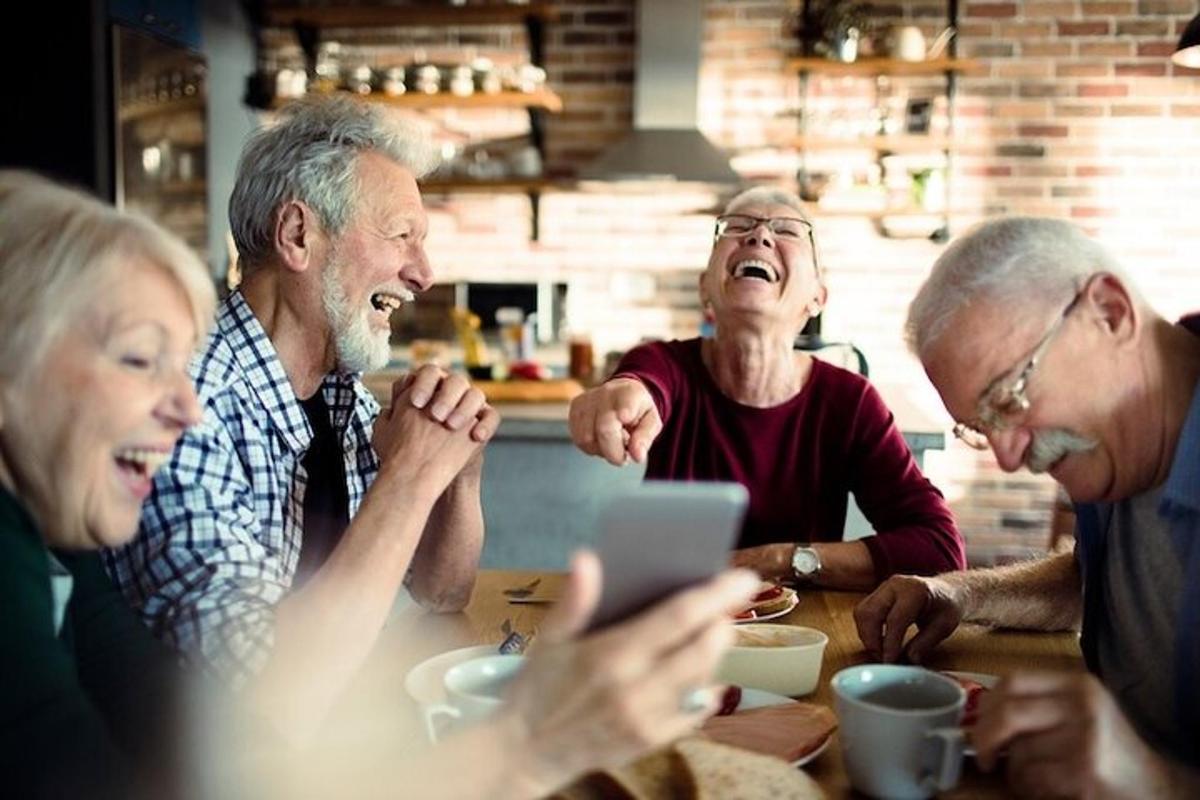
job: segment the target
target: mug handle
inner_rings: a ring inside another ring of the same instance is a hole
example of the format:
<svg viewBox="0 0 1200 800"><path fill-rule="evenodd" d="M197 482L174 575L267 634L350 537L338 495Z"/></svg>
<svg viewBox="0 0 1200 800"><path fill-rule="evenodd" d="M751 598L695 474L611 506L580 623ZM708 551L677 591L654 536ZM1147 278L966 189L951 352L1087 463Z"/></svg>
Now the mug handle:
<svg viewBox="0 0 1200 800"><path fill-rule="evenodd" d="M961 774L961 767L966 745L966 734L964 729L959 727L945 727L928 730L925 735L926 740L933 739L940 743L940 754L935 771L924 776L921 782L923 787L929 791L946 791L957 785Z"/></svg>
<svg viewBox="0 0 1200 800"><path fill-rule="evenodd" d="M431 743L437 744L440 733L444 732L444 725L438 725L439 717L448 717L452 719L461 719L463 715L461 709L445 704L436 704L426 708L424 712L424 718L427 734Z"/></svg>

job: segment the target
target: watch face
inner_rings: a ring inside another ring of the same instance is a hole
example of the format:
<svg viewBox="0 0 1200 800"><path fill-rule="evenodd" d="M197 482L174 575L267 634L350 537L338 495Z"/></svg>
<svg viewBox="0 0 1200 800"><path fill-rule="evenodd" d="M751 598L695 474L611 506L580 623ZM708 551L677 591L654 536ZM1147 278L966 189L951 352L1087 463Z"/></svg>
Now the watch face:
<svg viewBox="0 0 1200 800"><path fill-rule="evenodd" d="M796 551L793 558L793 566L797 573L804 575L808 575L817 571L819 562L815 554L810 550L801 548Z"/></svg>

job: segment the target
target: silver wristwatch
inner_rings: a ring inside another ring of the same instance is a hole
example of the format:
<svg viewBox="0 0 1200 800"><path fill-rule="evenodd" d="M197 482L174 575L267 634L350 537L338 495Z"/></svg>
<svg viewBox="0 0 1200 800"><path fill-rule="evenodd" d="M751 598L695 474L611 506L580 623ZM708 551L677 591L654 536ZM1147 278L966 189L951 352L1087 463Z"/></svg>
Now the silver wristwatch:
<svg viewBox="0 0 1200 800"><path fill-rule="evenodd" d="M821 571L822 567L819 555L815 549L806 545L797 545L792 557L792 569L794 577L798 583L805 584L813 583Z"/></svg>

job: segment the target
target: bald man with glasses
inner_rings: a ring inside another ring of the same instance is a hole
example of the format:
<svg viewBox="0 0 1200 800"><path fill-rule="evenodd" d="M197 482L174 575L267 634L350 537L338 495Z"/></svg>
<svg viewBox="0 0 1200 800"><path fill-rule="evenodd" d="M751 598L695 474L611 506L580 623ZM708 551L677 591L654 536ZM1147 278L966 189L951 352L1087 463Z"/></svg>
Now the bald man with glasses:
<svg viewBox="0 0 1200 800"><path fill-rule="evenodd" d="M909 309L907 339L956 422L954 434L972 448L992 450L1003 470L1048 473L1068 492L1077 510L1076 551L1010 567L945 574L931 578L894 576L861 603L855 614L860 636L872 658L919 661L963 621L1041 630L1071 630L1082 622L1081 645L1090 672L1077 675L1026 671L1005 677L985 701L972 735L980 765L990 770L1004 751L1011 788L1030 797L1200 797L1200 485L1200 316L1173 324L1152 310L1106 250L1067 222L1010 217L979 226L947 248Z"/></svg>

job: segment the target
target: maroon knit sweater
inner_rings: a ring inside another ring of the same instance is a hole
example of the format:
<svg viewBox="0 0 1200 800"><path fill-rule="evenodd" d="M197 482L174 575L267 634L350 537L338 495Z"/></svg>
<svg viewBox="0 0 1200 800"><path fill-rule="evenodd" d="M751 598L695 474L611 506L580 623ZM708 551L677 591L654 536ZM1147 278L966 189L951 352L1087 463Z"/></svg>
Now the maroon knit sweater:
<svg viewBox="0 0 1200 800"><path fill-rule="evenodd" d="M739 404L720 392L701 360L700 339L640 345L625 355L613 377L637 377L648 387L665 425L648 453L647 479L736 481L750 490L750 506L738 547L780 542L841 541L850 491L876 532L863 541L870 550L878 581L894 573L932 574L965 567L964 544L940 492L922 475L892 416L876 391L865 378L816 359L806 384L795 397L773 408L754 408Z"/></svg>

